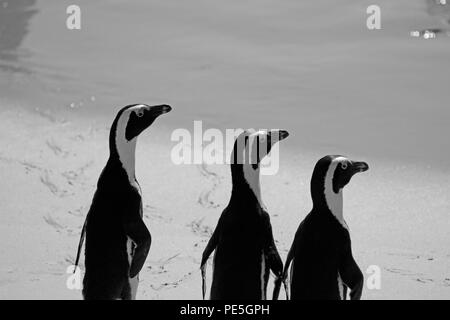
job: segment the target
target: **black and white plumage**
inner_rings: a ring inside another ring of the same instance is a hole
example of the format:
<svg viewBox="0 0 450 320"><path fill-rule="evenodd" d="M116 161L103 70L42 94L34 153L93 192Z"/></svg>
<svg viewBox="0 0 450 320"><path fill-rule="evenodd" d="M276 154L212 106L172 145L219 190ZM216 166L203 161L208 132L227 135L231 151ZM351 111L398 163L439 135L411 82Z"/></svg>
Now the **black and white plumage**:
<svg viewBox="0 0 450 320"><path fill-rule="evenodd" d="M349 230L343 216L343 189L349 182L354 174L368 170L368 165L363 162L355 162L341 156L326 156L317 162L311 180L311 194L313 202L313 209L302 222L297 231L286 261L283 278L286 278L291 263L292 263L290 284L291 288L291 300L316 299L345 300L347 295L347 288L350 288L350 298L355 301L361 298L364 280L363 275L352 255L351 242Z"/></svg>
<svg viewBox="0 0 450 320"><path fill-rule="evenodd" d="M201 268L203 280L203 298L205 298L206 286L206 263L211 254L215 249L211 295L211 299L216 300L243 299L266 299L266 293L270 270L279 278L282 274L283 264L276 247L273 236L269 215L265 206L262 201L260 187L260 162L268 154L275 143L284 139L289 135L286 131L274 130L270 131L244 131L236 140L231 158L232 192L229 204L224 210L212 235L203 253L201 264Z"/></svg>
<svg viewBox="0 0 450 320"><path fill-rule="evenodd" d="M170 111L171 107L167 105L151 106L140 104L125 106L118 113L112 125L109 139L110 155L106 165L99 178L96 191L84 225L77 256L77 264L84 237L86 238L85 255L85 275L83 281L83 299L135 299L138 282L138 275L144 264L151 245L151 236L142 219L142 203L140 187L135 176L135 150L138 135L151 125L157 117Z"/></svg>

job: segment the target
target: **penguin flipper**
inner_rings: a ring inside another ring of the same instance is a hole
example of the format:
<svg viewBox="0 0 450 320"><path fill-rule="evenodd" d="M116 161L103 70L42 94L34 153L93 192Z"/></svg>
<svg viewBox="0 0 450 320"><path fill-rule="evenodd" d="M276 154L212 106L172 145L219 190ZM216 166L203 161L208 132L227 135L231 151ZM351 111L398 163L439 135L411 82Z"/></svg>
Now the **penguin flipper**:
<svg viewBox="0 0 450 320"><path fill-rule="evenodd" d="M287 276L291 262L294 260L295 244L295 239L294 242L291 247L288 253L282 275L278 284L278 289L276 286L277 293L275 298L275 288L274 291L274 296L273 300L277 300L281 284L281 282L283 283L286 294L286 300L290 300Z"/></svg>
<svg viewBox="0 0 450 320"><path fill-rule="evenodd" d="M274 249L273 247L268 255L268 261L270 270L274 273L275 277L274 288L272 299L273 300L277 300L279 295L281 284L284 280L282 276L283 268L283 263L279 254L275 246Z"/></svg>
<svg viewBox="0 0 450 320"><path fill-rule="evenodd" d="M345 241L343 249L341 255L339 265L339 273L343 282L350 290L350 300L360 300L364 284L364 278L362 273L359 267L355 261L352 254L351 246L351 242L349 236Z"/></svg>
<svg viewBox="0 0 450 320"><path fill-rule="evenodd" d="M83 225L82 229L78 246L76 260L75 259L74 269L73 273L75 274L76 271L78 266L82 248L85 240L86 234L86 230L89 217L92 210L92 207L88 212L86 216L85 221ZM94 195L94 200L96 196L97 195Z"/></svg>
<svg viewBox="0 0 450 320"><path fill-rule="evenodd" d="M218 238L217 233L215 230L209 241L204 251L203 251L201 263L201 268L205 266L208 259L211 254L215 249L217 246L218 242Z"/></svg>
<svg viewBox="0 0 450 320"><path fill-rule="evenodd" d="M264 249L265 253L268 258L268 261L270 269L277 277L281 277L283 270L283 263L281 258L276 247L274 239L269 215L266 212L263 219L264 236Z"/></svg>
<svg viewBox="0 0 450 320"><path fill-rule="evenodd" d="M270 220L268 213L264 212L263 218L264 238L264 250L267 257L268 265L270 269L274 274L276 278L275 283L273 295L273 300L277 300L279 293L279 289L281 285L282 280L283 268L283 263L275 244L271 225Z"/></svg>
<svg viewBox="0 0 450 320"><path fill-rule="evenodd" d="M134 278L141 270L144 264L151 246L151 237L150 233L145 225L143 221L140 217L135 217L134 219L130 219L125 222L124 226L126 234L135 244L136 246L130 268L129 274L130 278Z"/></svg>
<svg viewBox="0 0 450 320"><path fill-rule="evenodd" d="M78 265L80 256L82 248L82 247L84 243L86 233L87 217L83 225L81 233L78 247L77 254L74 266L74 270L73 272L75 275Z"/></svg>
<svg viewBox="0 0 450 320"><path fill-rule="evenodd" d="M208 259L211 254L216 248L218 244L219 238L218 233L219 235L220 220L210 239L202 255L201 268L200 266L202 277L202 294L203 300L205 300L206 292L206 264Z"/></svg>
<svg viewBox="0 0 450 320"><path fill-rule="evenodd" d="M274 242L272 243L274 244L270 246L266 252L268 259L268 263L270 270L274 273L275 277L274 289L272 298L273 300L277 300L279 295L280 288L283 281L283 263ZM273 241L273 237L272 240Z"/></svg>

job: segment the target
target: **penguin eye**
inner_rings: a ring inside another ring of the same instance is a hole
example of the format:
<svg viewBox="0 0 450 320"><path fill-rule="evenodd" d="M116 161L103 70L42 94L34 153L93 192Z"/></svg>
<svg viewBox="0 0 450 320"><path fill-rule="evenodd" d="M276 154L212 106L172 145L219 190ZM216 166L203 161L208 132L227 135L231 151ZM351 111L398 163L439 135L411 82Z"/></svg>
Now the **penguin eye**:
<svg viewBox="0 0 450 320"><path fill-rule="evenodd" d="M348 163L346 162L342 162L341 164L341 168L344 170L346 170L348 167Z"/></svg>
<svg viewBox="0 0 450 320"><path fill-rule="evenodd" d="M136 113L136 115L140 118L144 116L144 110L140 109L142 110L138 110Z"/></svg>

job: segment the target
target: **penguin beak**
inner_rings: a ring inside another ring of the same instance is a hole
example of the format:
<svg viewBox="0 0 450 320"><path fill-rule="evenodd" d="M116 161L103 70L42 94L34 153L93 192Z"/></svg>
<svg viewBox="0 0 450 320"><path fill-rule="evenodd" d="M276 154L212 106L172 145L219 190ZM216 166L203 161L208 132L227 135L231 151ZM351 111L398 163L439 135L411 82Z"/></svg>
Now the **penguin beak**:
<svg viewBox="0 0 450 320"><path fill-rule="evenodd" d="M156 117L163 114L170 112L172 110L171 106L167 105L160 105L156 106L152 106L150 109L151 111Z"/></svg>
<svg viewBox="0 0 450 320"><path fill-rule="evenodd" d="M280 141L285 139L289 136L289 132L285 130L280 130L279 133Z"/></svg>
<svg viewBox="0 0 450 320"><path fill-rule="evenodd" d="M281 141L285 139L289 136L289 132L285 130L273 130L269 132L269 136L274 143Z"/></svg>
<svg viewBox="0 0 450 320"><path fill-rule="evenodd" d="M354 174L367 171L369 168L368 164L365 162L353 162L352 167L353 174Z"/></svg>

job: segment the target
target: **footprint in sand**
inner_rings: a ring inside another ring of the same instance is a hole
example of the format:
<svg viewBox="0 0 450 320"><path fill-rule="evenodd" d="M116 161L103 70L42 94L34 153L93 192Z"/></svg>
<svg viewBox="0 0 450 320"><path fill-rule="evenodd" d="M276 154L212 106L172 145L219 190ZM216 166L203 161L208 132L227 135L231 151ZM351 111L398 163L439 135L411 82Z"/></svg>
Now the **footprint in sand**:
<svg viewBox="0 0 450 320"><path fill-rule="evenodd" d="M65 229L65 227L58 223L51 215L48 215L43 217L46 223L52 227L59 233Z"/></svg>
<svg viewBox="0 0 450 320"><path fill-rule="evenodd" d="M415 273L405 269L391 268L385 268L386 271L393 273L399 274L405 276L418 276L422 274L418 273Z"/></svg>
<svg viewBox="0 0 450 320"><path fill-rule="evenodd" d="M434 261L435 258L433 256L424 254L410 253L388 253L388 255L393 256L405 258L412 260L419 260L424 259L428 261Z"/></svg>
<svg viewBox="0 0 450 320"><path fill-rule="evenodd" d="M79 237L80 235L80 230L82 229L82 225L78 226L74 229L68 227L61 224L54 218L49 214L48 215L43 217L44 221L50 226L57 232L59 233L63 233L63 232L68 236L74 236Z"/></svg>
<svg viewBox="0 0 450 320"><path fill-rule="evenodd" d="M83 206L82 206L78 208L73 210L69 210L68 213L76 217L85 217L85 216L87 212L86 208Z"/></svg>
<svg viewBox="0 0 450 320"><path fill-rule="evenodd" d="M76 141L81 141L79 142L90 140L90 138L94 137L97 133L104 131L108 133L110 132L110 127L109 129L105 128L96 128L92 125L90 125L88 129L84 132L78 133L74 135L69 137L69 139Z"/></svg>
<svg viewBox="0 0 450 320"><path fill-rule="evenodd" d="M171 262L179 257L181 253L178 253L174 255L169 257L169 258L157 260L158 261L153 261L149 260L150 263L155 266L164 266Z"/></svg>
<svg viewBox="0 0 450 320"><path fill-rule="evenodd" d="M207 238L211 237L213 232L212 228L208 226L203 224L205 217L198 219L192 221L188 226L191 230L191 232L198 236Z"/></svg>
<svg viewBox="0 0 450 320"><path fill-rule="evenodd" d="M158 291L165 289L177 288L180 284L189 279L194 274L198 271L196 270L194 270L187 273L181 278L177 280L170 282L165 282L158 286L153 285L151 284L150 286L153 290Z"/></svg>
<svg viewBox="0 0 450 320"><path fill-rule="evenodd" d="M68 191L66 190L61 190L57 187L55 183L53 183L49 176L48 171L44 171L46 172L40 176L40 179L41 183L45 185L54 195L59 197L62 198L66 197L70 195Z"/></svg>
<svg viewBox="0 0 450 320"><path fill-rule="evenodd" d="M152 271L151 272L152 274L156 274L158 275L168 273L168 272L166 269L166 265L167 265L172 261L176 259L181 254L179 253L176 254L166 259L162 259L157 261L148 261L152 264L146 268Z"/></svg>
<svg viewBox="0 0 450 320"><path fill-rule="evenodd" d="M161 211L162 210L158 208L150 205L145 205L143 209L144 213L144 217L147 219L150 219L159 220L163 222L168 223L172 222L172 219L169 217L160 213Z"/></svg>
<svg viewBox="0 0 450 320"><path fill-rule="evenodd" d="M148 261L152 264L146 268L152 271L150 271L151 274L158 275L164 274L170 272L166 270L166 266L174 260L177 259L180 254L181 253L178 253L166 259L162 259L157 261Z"/></svg>
<svg viewBox="0 0 450 320"><path fill-rule="evenodd" d="M416 281L422 283L430 283L434 282L433 279L423 278L417 278Z"/></svg>
<svg viewBox="0 0 450 320"><path fill-rule="evenodd" d="M66 124L67 122L67 120L63 119L59 119L54 116L50 111L46 111L42 110L39 108L35 108L34 111L41 117L45 119L46 119L52 123Z"/></svg>
<svg viewBox="0 0 450 320"><path fill-rule="evenodd" d="M50 192L59 197L62 198L69 196L70 196L69 192L66 190L62 190L51 180L50 175L51 170L46 169L28 161L18 161L25 169L25 173L28 174L35 171L40 172L40 176L39 178L41 183L50 190Z"/></svg>
<svg viewBox="0 0 450 320"><path fill-rule="evenodd" d="M72 265L74 265L75 261L75 257L69 254L65 256L63 261L59 263L65 265L67 264Z"/></svg>
<svg viewBox="0 0 450 320"><path fill-rule="evenodd" d="M90 161L88 162L82 166L74 170L64 171L66 172L61 173L61 174L66 180L69 185L73 185L77 182L79 182L80 178L84 175L85 171L90 168L93 165L94 161Z"/></svg>
<svg viewBox="0 0 450 320"><path fill-rule="evenodd" d="M45 172L46 171L44 168L40 167L39 166L27 161L19 161L19 162L25 169L25 173L27 174L33 171Z"/></svg>
<svg viewBox="0 0 450 320"><path fill-rule="evenodd" d="M415 273L411 271L403 269L391 268L385 268L385 270L389 272L398 274L402 276L407 276L411 278L411 280L413 280L422 283L433 283L434 281L433 279L424 277L424 274L420 273Z"/></svg>
<svg viewBox="0 0 450 320"><path fill-rule="evenodd" d="M449 287L450 287L450 278L446 278L444 281L444 286Z"/></svg>
<svg viewBox="0 0 450 320"><path fill-rule="evenodd" d="M62 156L60 157L66 158L69 154L69 152L64 150L53 140L47 140L46 143L47 147L57 156Z"/></svg>
<svg viewBox="0 0 450 320"><path fill-rule="evenodd" d="M198 198L197 203L206 208L217 208L221 206L210 199L211 194L215 191L220 184L221 182L221 177L217 174L213 172L208 170L206 162L201 164L202 165L198 165L199 170L202 176L211 181L212 181L212 186L209 188L201 192Z"/></svg>

